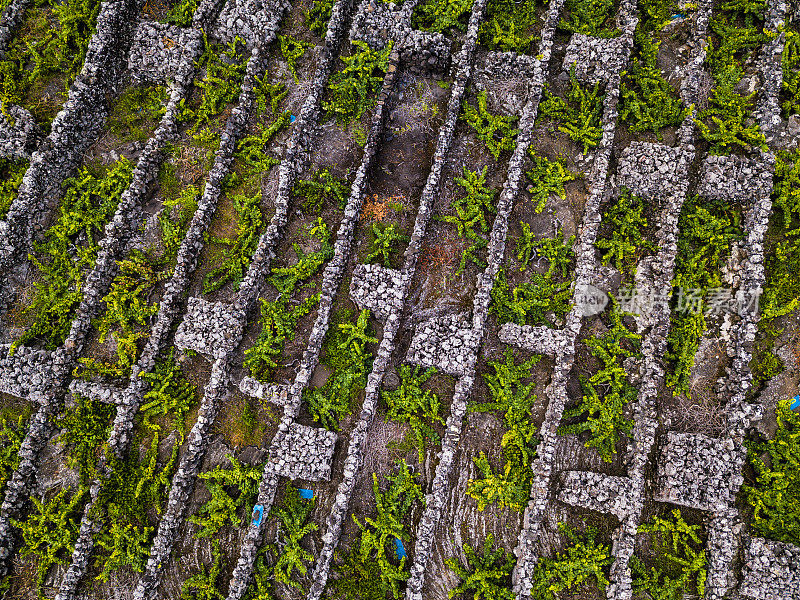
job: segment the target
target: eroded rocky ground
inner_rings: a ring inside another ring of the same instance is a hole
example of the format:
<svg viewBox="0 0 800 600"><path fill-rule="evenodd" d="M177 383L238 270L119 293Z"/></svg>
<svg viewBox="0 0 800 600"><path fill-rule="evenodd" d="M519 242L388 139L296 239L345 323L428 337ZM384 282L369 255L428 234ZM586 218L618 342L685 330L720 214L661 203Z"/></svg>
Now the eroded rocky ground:
<svg viewBox="0 0 800 600"><path fill-rule="evenodd" d="M0 218L0 491L0 573L6 598L311 598L422 598L796 599L800 597L800 424L790 401L799 392L800 214L800 13L797 2L624 0L331 1L211 0L181 2L10 0L0 16Z"/></svg>

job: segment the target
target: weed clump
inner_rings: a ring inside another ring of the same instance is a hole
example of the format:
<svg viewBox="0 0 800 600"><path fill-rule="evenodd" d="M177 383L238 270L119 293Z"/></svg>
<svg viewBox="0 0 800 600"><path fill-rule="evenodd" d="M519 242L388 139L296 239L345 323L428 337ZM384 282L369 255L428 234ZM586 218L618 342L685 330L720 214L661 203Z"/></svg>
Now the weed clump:
<svg viewBox="0 0 800 600"><path fill-rule="evenodd" d="M401 461L397 474L385 477L389 487L382 493L377 476L373 472L373 492L375 500L375 518L367 517L363 523L353 514L353 519L360 531L358 537L348 552L341 556L341 563L334 566L335 577L330 580L329 585L334 598L345 600L379 599L389 596L395 600L399 600L404 596L399 584L409 578L405 557L398 561L392 557L396 539L408 542L411 538L403 524L414 502L425 503L425 497L415 475L411 473L407 464Z"/></svg>
<svg viewBox="0 0 800 600"><path fill-rule="evenodd" d="M417 4L412 14L412 26L416 29L445 33L453 29L462 32L466 31L467 22L472 8L473 0L426 0Z"/></svg>
<svg viewBox="0 0 800 600"><path fill-rule="evenodd" d="M531 410L538 398L532 391L535 384L522 382L532 376L532 368L542 358L538 354L528 360L516 365L511 348L507 348L502 361L490 361L489 366L494 370L494 374L483 374L492 397L492 402L475 404L468 407L471 412L505 411L504 418L506 429L501 442L501 446L505 463L501 471L494 472L485 453L481 452L474 460L483 477L469 480L466 493L478 501L478 509L482 511L489 504L497 503L501 508L508 507L518 511L523 509L529 497L533 473L530 466L535 454L537 426L531 419Z"/></svg>
<svg viewBox="0 0 800 600"><path fill-rule="evenodd" d="M436 373L436 369L431 368L420 373L420 367L412 367L406 363L397 368L401 383L397 390L390 391L384 390L380 394L387 407L386 421L390 419L408 424L414 436L420 464L424 462L426 446L428 441L438 445L440 438L433 426L437 423L444 426L444 420L441 415L441 403L436 393L423 387L428 380Z"/></svg>
<svg viewBox="0 0 800 600"><path fill-rule="evenodd" d="M466 557L466 565L462 565L459 561L454 558L446 559L445 564L453 570L462 582L447 594L449 598L462 594L471 594L475 600L514 600L515 596L510 586L510 578L515 562L514 555L501 548L493 551L494 539L493 534L488 534L485 540L480 554L471 546L467 543L463 544L462 548Z"/></svg>
<svg viewBox="0 0 800 600"><path fill-rule="evenodd" d="M707 575L704 541L700 538L701 526L688 524L682 517L680 510L676 509L671 512L671 516L666 518L655 516L651 521L640 526L638 532L650 534L651 542L656 552L656 566L649 567L637 556L632 557L630 563L633 579L633 588L636 593L648 593L652 597L667 600L678 600L695 591L699 597L703 597Z"/></svg>
<svg viewBox="0 0 800 600"><path fill-rule="evenodd" d="M527 223L522 223L522 235L518 241L517 250L517 257L521 265L520 270L524 271L533 258L546 260L547 268L544 274L533 270L529 281L523 282L512 290L510 286L504 269L500 269L491 292L490 312L496 316L500 324L511 322L521 325L546 325L550 327L556 327L556 320L563 318L570 311L570 282L566 279L574 259L574 236L565 241L561 228L555 237L536 240Z"/></svg>
<svg viewBox="0 0 800 600"><path fill-rule="evenodd" d="M495 160L499 160L500 153L504 151L513 151L515 147L515 139L520 130L512 128L512 124L519 118L515 116L504 116L491 114L488 109L486 92L482 91L477 96L477 109L465 99L463 102L461 118L474 130L478 138L483 141Z"/></svg>
<svg viewBox="0 0 800 600"><path fill-rule="evenodd" d="M106 223L114 213L122 194L131 181L133 166L128 160L122 158L99 177L86 167L81 168L77 176L66 180L63 185L65 190L56 221L46 232L44 241L34 243L34 254L29 257L40 273L42 279L35 283L35 291L31 304L24 310L35 315L34 322L13 345L12 349L36 339L43 341L47 349L53 350L64 341L68 333L76 310L82 297L82 288L86 270L92 266L99 250L98 239Z"/></svg>
<svg viewBox="0 0 800 600"><path fill-rule="evenodd" d="M459 237L468 239L470 245L463 251L456 274L463 272L468 260L482 268L487 264L480 258L478 253L489 244L486 235L489 229L487 213L495 213L494 198L497 192L486 185L488 165L480 173L463 168L463 176L455 179L456 183L466 190L467 195L452 201L451 206L456 215L436 216L437 220L449 223L456 227ZM476 226L480 226L480 230L476 231Z"/></svg>
<svg viewBox="0 0 800 600"><path fill-rule="evenodd" d="M328 100L323 101L323 107L336 121L341 126L346 126L360 118L364 112L372 108L376 101L375 97L382 86L383 78L389 66L389 57L392 47L391 42L382 50L374 50L361 40L353 41L354 53L342 59L345 64L344 68L333 75L328 86Z"/></svg>
<svg viewBox="0 0 800 600"><path fill-rule="evenodd" d="M625 407L637 399L637 390L629 381L623 362L628 357L638 356L641 336L632 332L623 324L623 314L615 310L610 313L612 328L602 335L589 337L585 342L592 355L602 363L601 368L589 377L581 376L580 381L583 393L582 399L577 406L564 412L564 419L581 418L578 423L560 426L559 434L574 434L589 433L589 438L585 444L586 448L595 448L605 462L611 462L616 451L616 445L622 434L629 434L633 426L633 421L624 417Z"/></svg>
<svg viewBox="0 0 800 600"><path fill-rule="evenodd" d="M583 145L583 153L586 154L590 148L596 147L602 137L602 125L603 97L600 93L600 82L596 83L592 89L587 89L580 85L575 76L575 65L570 68L570 86L565 99L552 94L549 88L545 88L545 96L539 108L539 115L536 120L548 119L561 124L557 128L572 140Z"/></svg>
<svg viewBox="0 0 800 600"><path fill-rule="evenodd" d="M351 405L360 391L365 387L368 373L372 363L372 353L366 350L366 344L378 343L378 339L369 334L369 310L363 310L353 323L351 311L342 311L337 317L337 322L330 329L324 345L325 356L322 362L331 369L331 374L323 387L305 391L304 395L313 418L325 428L339 430L339 420L350 411Z"/></svg>

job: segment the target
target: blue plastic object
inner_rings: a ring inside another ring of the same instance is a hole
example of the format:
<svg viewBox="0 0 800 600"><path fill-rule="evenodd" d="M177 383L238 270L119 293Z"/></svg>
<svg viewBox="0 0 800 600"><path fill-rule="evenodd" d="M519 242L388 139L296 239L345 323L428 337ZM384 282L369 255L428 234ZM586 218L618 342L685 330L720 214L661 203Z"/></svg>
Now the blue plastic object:
<svg viewBox="0 0 800 600"><path fill-rule="evenodd" d="M258 504L254 506L252 518L252 525L256 527L260 526L263 518L264 508L262 505Z"/></svg>
<svg viewBox="0 0 800 600"><path fill-rule="evenodd" d="M398 559L402 559L407 557L402 540L396 537L395 538L396 554Z"/></svg>
<svg viewBox="0 0 800 600"><path fill-rule="evenodd" d="M800 407L800 395L796 395L798 396L795 396L792 403L790 407L791 410L794 410Z"/></svg>
<svg viewBox="0 0 800 600"><path fill-rule="evenodd" d="M290 124L295 122L296 118L294 115L290 115Z"/></svg>
<svg viewBox="0 0 800 600"><path fill-rule="evenodd" d="M680 13L679 13L672 15L671 20L674 21L680 19L685 18L685 15Z"/></svg>
<svg viewBox="0 0 800 600"><path fill-rule="evenodd" d="M298 491L300 495L303 499L309 500L314 498L314 491L309 489L299 488L298 487Z"/></svg>

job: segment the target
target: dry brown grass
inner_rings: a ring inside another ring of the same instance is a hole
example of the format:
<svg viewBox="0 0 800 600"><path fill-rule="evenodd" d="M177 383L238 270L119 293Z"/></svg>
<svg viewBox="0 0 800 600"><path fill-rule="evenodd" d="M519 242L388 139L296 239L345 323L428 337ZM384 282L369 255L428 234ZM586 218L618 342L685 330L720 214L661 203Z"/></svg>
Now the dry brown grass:
<svg viewBox="0 0 800 600"><path fill-rule="evenodd" d="M449 269L455 266L458 262L463 249L463 245L458 238L452 238L449 235L438 244L424 245L420 259L420 267L424 270L432 271L439 269Z"/></svg>
<svg viewBox="0 0 800 600"><path fill-rule="evenodd" d="M397 205L406 205L409 201L403 194L380 198L376 193L372 196L365 199L362 208L362 219L369 222L370 221L382 222L395 210Z"/></svg>
<svg viewBox="0 0 800 600"><path fill-rule="evenodd" d="M360 477L366 477L371 481L372 473L376 473L380 479L392 471L393 463L393 451L387 447L392 442L398 442L403 440L409 427L395 421L386 421L379 415L374 421L368 432L364 453L364 463L360 473Z"/></svg>
<svg viewBox="0 0 800 600"><path fill-rule="evenodd" d="M718 400L712 390L710 384L693 386L690 398L683 394L676 399L675 410L673 420L676 429L689 433L701 433L713 437L719 435L725 430L727 422L725 408Z"/></svg>

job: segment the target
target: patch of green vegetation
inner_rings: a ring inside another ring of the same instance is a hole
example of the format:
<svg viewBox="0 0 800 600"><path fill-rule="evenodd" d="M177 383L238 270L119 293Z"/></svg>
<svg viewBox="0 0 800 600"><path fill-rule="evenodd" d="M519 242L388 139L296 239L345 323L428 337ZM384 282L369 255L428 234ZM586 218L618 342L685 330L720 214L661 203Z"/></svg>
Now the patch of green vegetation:
<svg viewBox="0 0 800 600"><path fill-rule="evenodd" d="M711 144L710 154L728 155L735 147L745 150L755 147L767 151L766 141L757 123L750 124L750 115L754 98L757 92L744 96L735 91L735 87L741 78L743 73L738 66L731 66L724 71L714 74L715 85L709 98L709 108L701 112L695 121L703 138Z"/></svg>
<svg viewBox="0 0 800 600"><path fill-rule="evenodd" d="M82 67L91 37L95 30L96 20L101 4L100 0L68 0L62 3L48 0L40 0L27 10L21 29L25 34L17 35L10 43L4 58L0 62L0 104L5 113L11 105L19 104L30 110L37 122L48 123L54 117L66 95L67 91ZM43 99L42 95L48 85L56 77L63 78L63 93L58 100Z"/></svg>
<svg viewBox="0 0 800 600"><path fill-rule="evenodd" d="M629 124L630 130L637 133L652 130L658 140L663 140L660 129L681 123L688 113L676 92L663 76L657 62L660 41L656 41L654 34L640 27L635 34L635 42L636 52L621 84L620 117Z"/></svg>
<svg viewBox="0 0 800 600"><path fill-rule="evenodd" d="M397 561L394 557L395 537L408 543L410 536L403 524L414 502L425 503L425 496L416 480L417 475L411 473L406 463L400 461L397 475L385 477L389 488L381 493L377 475L373 474L373 490L375 501L375 518L367 517L363 523L353 514L353 519L359 528L360 532L350 551L344 555L342 564L333 567L337 577L329 579L329 589L333 598L345 600L384 599L388 594L395 600L399 600L404 596L399 585L409 577L405 557Z"/></svg>
<svg viewBox="0 0 800 600"><path fill-rule="evenodd" d="M723 73L735 66L741 74L744 64L762 44L769 39L769 35L762 31L761 24L764 15L759 14L764 6L763 2L758 10L739 10L742 6L737 7L735 2L729 2L716 11L709 24L717 38L715 44L713 39L707 49L707 56L706 61L713 76ZM751 0L744 0L743 4L749 4Z"/></svg>
<svg viewBox="0 0 800 600"><path fill-rule="evenodd" d="M496 212L494 201L497 191L488 187L486 181L488 166L485 166L481 172L471 171L464 167L462 177L457 177L454 181L465 190L466 196L452 200L451 207L456 215L435 216L436 220L449 223L456 227L459 237L468 239L471 245L462 252L461 259L456 274L460 274L465 269L468 259L482 269L487 265L477 254L489 244L486 235L489 229L487 214ZM474 230L479 224L480 232Z"/></svg>
<svg viewBox="0 0 800 600"><path fill-rule="evenodd" d="M601 362L602 367L589 377L581 376L580 381L583 393L582 399L577 406L564 412L564 419L580 418L579 422L559 427L559 434L574 434L589 433L589 438L585 444L586 448L595 448L605 462L611 462L616 451L616 445L622 434L629 434L633 426L633 421L624 417L625 406L637 399L637 390L629 381L623 362L628 357L639 356L641 336L630 331L623 323L623 314L615 309L610 313L611 329L599 336L590 336L585 342L592 355Z"/></svg>
<svg viewBox="0 0 800 600"><path fill-rule="evenodd" d="M615 29L611 29L614 15L614 0L566 0L566 7L569 16L560 20L558 27L564 31L584 34L595 37L609 38L618 36L621 32Z"/></svg>
<svg viewBox="0 0 800 600"><path fill-rule="evenodd" d="M410 237L400 232L399 227L395 224L382 225L375 223L372 227L373 239L370 252L366 258L367 262L377 261L387 267L391 266L390 260L395 250L395 246L409 241Z"/></svg>
<svg viewBox="0 0 800 600"><path fill-rule="evenodd" d="M670 17L679 11L678 3L674 0L638 0L637 5L639 13L642 17L640 24L645 31L660 31L666 24L670 22Z"/></svg>
<svg viewBox="0 0 800 600"><path fill-rule="evenodd" d="M219 466L198 476L202 480L211 496L189 519L191 523L198 525L200 529L195 535L196 539L213 537L228 521L231 525L236 525L242 517L238 514L242 507L251 507L258 493L258 488L263 469L261 465L246 465L239 462L231 455L226 455L231 464L231 468L223 468Z"/></svg>
<svg viewBox="0 0 800 600"><path fill-rule="evenodd" d="M526 222L521 222L522 234L517 244L517 260L521 263L520 271L526 270L529 262L534 258L547 260L547 269L545 275L549 277L555 277L560 273L560 278L567 278L575 259L574 252L572 248L575 240L573 235L565 242L562 229L560 227L555 237L536 239L529 226Z"/></svg>
<svg viewBox="0 0 800 600"><path fill-rule="evenodd" d="M696 593L699 598L704 596L707 573L706 566L705 544L700 535L702 526L686 524L679 509L671 511L671 517L664 518L656 516L648 523L641 525L638 532L650 534L650 540L656 554L654 565L648 568L639 557L633 556L630 561L630 566L633 576L633 589L636 594L647 594L654 600L683 600L684 596Z"/></svg>
<svg viewBox="0 0 800 600"><path fill-rule="evenodd" d="M764 32L761 25L764 3L748 0L738 0L726 4L716 11L709 24L717 38L708 44L706 61L715 85L709 98L709 107L700 113L696 122L703 138L711 144L710 152L714 154L728 154L735 149L747 150L753 147L766 150L766 142L757 124L752 122L751 113L756 92L744 95L737 91L737 86L744 76L744 65L771 36Z"/></svg>
<svg viewBox="0 0 800 600"><path fill-rule="evenodd" d="M110 377L127 377L139 354L138 341L149 336L148 320L158 312L158 303L147 303L148 297L157 283L166 277L163 273L159 273L153 261L141 251L135 250L125 259L117 261L118 272L111 284L109 292L103 299L105 309L97 323L99 334L99 343L104 343L110 331L116 343L116 362L112 363L88 357L79 358L80 371L76 370L76 375L86 378L96 375L102 375Z"/></svg>
<svg viewBox="0 0 800 600"><path fill-rule="evenodd" d="M308 568L307 564L314 560L314 556L303 548L300 544L304 537L318 529L318 525L310 520L315 507L315 499L305 500L300 496L298 489L287 483L282 504L273 511L280 523L279 528L281 539L277 547L272 550L277 557L273 568L274 580L288 586L303 591L303 586L296 579L295 572L301 576L306 575Z"/></svg>
<svg viewBox="0 0 800 600"><path fill-rule="evenodd" d="M778 151L776 158L775 173L773 180L773 193L774 207L777 213L782 214L783 228L787 236L795 236L800 235L800 149L796 149L790 152L785 150Z"/></svg>
<svg viewBox="0 0 800 600"><path fill-rule="evenodd" d="M269 379L271 371L279 366L277 360L281 355L286 342L294 339L298 321L313 310L319 301L320 295L316 294L301 302L299 305L289 308L288 303L282 296L275 301L268 301L261 298L260 319L261 331L254 345L245 352L244 366L249 369L251 376L264 382Z"/></svg>
<svg viewBox="0 0 800 600"><path fill-rule="evenodd" d="M697 196L685 202L679 220L678 252L673 287L686 293L690 290L698 290L704 299L709 289L722 286L721 267L729 252L731 243L742 238L741 218L738 208L720 201L702 200ZM679 298L675 299L666 357L672 368L666 375L667 386L673 387L676 395L689 392L689 380L699 342L707 326L703 311L693 312L685 310L677 311Z"/></svg>
<svg viewBox="0 0 800 600"><path fill-rule="evenodd" d="M310 180L301 179L296 182L293 189L293 195L305 198L302 204L303 210L318 213L328 204L333 203L343 210L347 201L350 188L346 181L335 177L327 167L316 171Z"/></svg>
<svg viewBox="0 0 800 600"><path fill-rule="evenodd" d="M382 390L381 396L387 407L386 421L390 419L409 425L414 439L420 465L424 462L427 443L439 444L440 438L434 427L435 424L446 425L441 413L442 406L437 394L431 390L423 387L436 371L433 367L420 373L421 368L403 364L398 369L401 385L395 390Z"/></svg>
<svg viewBox="0 0 800 600"><path fill-rule="evenodd" d="M290 35L283 35L279 34L280 50L282 55L286 61L290 72L293 76L296 84L299 80L296 70L297 63L302 57L307 49L313 46L313 44L299 40Z"/></svg>
<svg viewBox="0 0 800 600"><path fill-rule="evenodd" d="M588 526L584 533L580 534L564 523L559 523L559 530L570 543L565 552L557 554L554 558L540 557L535 568L532 595L536 600L556 600L562 596L561 592L568 591L572 592L593 590L602 594L608 584L607 571L614 559L609 546L597 542L597 529Z"/></svg>
<svg viewBox="0 0 800 600"><path fill-rule="evenodd" d="M614 266L622 273L632 276L635 272L639 261L646 253L653 253L658 249L653 243L644 237L648 227L648 222L643 213L646 207L646 201L636 196L632 195L628 189L623 188L620 194L613 203L603 213L602 222L609 235L598 240L595 245L601 252L602 263L606 265L613 262Z"/></svg>
<svg viewBox="0 0 800 600"><path fill-rule="evenodd" d="M782 57L782 70L783 74L782 87L782 109L784 118L788 118L792 115L800 114L800 32L788 30L784 32L785 38L785 42Z"/></svg>
<svg viewBox="0 0 800 600"><path fill-rule="evenodd" d="M753 485L743 485L743 493L749 505L753 508L752 527L757 534L772 539L800 546L800 461L800 416L790 409L791 400L781 400L776 407L777 427L774 439L748 442L748 460L755 473L756 479Z"/></svg>
<svg viewBox="0 0 800 600"><path fill-rule="evenodd" d="M328 100L323 101L322 106L336 121L340 126L344 127L361 118L364 112L375 106L376 97L382 86L384 76L389 66L389 57L392 47L391 41L383 50L373 50L362 40L353 40L353 54L342 58L345 67L331 76L328 86Z"/></svg>
<svg viewBox="0 0 800 600"><path fill-rule="evenodd" d="M191 124L188 132L196 133L201 126L213 128L215 124L214 120L224 109L227 105L237 100L241 89L241 85L246 69L246 62L242 61L241 52L236 50L246 42L237 36L221 53L204 38L206 48L199 62L201 69L205 69L205 76L200 80L195 82L196 87L200 90L200 101L197 107L193 108L184 103L180 119Z"/></svg>
<svg viewBox="0 0 800 600"><path fill-rule="evenodd" d="M203 293L207 294L218 290L231 281L233 289L237 290L250 263L252 255L257 247L263 222L261 203L261 195L260 190L255 195L236 194L233 198L233 205L238 217L237 234L234 239L221 238L209 235L209 242L225 246L222 258L223 264L213 269L204 276L203 283Z"/></svg>
<svg viewBox="0 0 800 600"><path fill-rule="evenodd" d="M514 150L516 144L515 139L519 132L519 129L512 128L512 124L519 119L515 116L507 116L495 115L488 111L487 94L484 90L477 95L477 109L466 98L463 102L461 118L474 130L478 138L484 142L487 148L497 161L501 152Z"/></svg>
<svg viewBox="0 0 800 600"><path fill-rule="evenodd" d="M28 419L23 414L17 418L16 423L4 417L0 418L0 494L4 491L6 483L11 475L16 469L19 461L18 453L27 430L26 423Z"/></svg>
<svg viewBox="0 0 800 600"><path fill-rule="evenodd" d="M142 423L147 430L157 434L163 429L153 420L168 417L171 425L166 429L179 432L181 441L185 433L185 419L193 404L196 400L196 387L188 382L184 373L177 363L174 356L174 348L168 354L157 362L151 371L142 373L141 377L147 381L149 388L143 397L143 402L140 407L139 412L142 418Z"/></svg>
<svg viewBox="0 0 800 600"><path fill-rule="evenodd" d="M515 559L513 553L507 553L501 547L493 551L494 537L491 533L486 536L480 555L469 543L464 543L462 547L466 560L466 565L462 565L456 558L445 559L445 564L452 569L461 580L460 584L448 592L448 597L452 598L458 594L470 596L476 600L514 600L515 596L510 585L510 577L515 564Z"/></svg>
<svg viewBox="0 0 800 600"><path fill-rule="evenodd" d="M334 3L334 0L314 0L309 10L304 13L306 23L311 31L320 37L325 38Z"/></svg>
<svg viewBox="0 0 800 600"><path fill-rule="evenodd" d="M129 87L117 98L112 107L107 120L107 126L110 133L119 138L121 142L140 141L146 141L150 135L150 131L159 121L165 112L165 102L167 98L167 89L163 86L150 86L138 85Z"/></svg>
<svg viewBox="0 0 800 600"><path fill-rule="evenodd" d="M548 119L560 124L557 129L565 134L572 140L583 145L583 153L586 154L590 148L596 147L602 137L602 126L603 96L600 92L600 82L596 83L592 89L587 89L580 85L575 76L575 66L570 67L570 87L567 91L565 99L551 93L548 87L545 88L544 98L540 105L537 120Z"/></svg>
<svg viewBox="0 0 800 600"><path fill-rule="evenodd" d="M800 149L790 152L782 150L777 153L773 190L774 211L765 246L765 285L760 299L761 317L759 324L759 335L750 365L754 378L751 390L758 390L761 385L784 370L784 363L774 351L775 340L784 331L776 325L776 320L797 310L800 301Z"/></svg>
<svg viewBox="0 0 800 600"><path fill-rule="evenodd" d="M554 319L561 319L569 312L571 295L568 275L575 259L572 247L575 240L574 235L565 241L561 228L553 238L536 239L527 223L522 223L522 234L518 240L517 257L521 265L520 270L524 272L532 259L544 259L548 265L544 275L536 270L531 273L530 279L511 290L504 269L499 270L491 292L490 312L496 316L500 324L511 322L520 324L556 326Z"/></svg>
<svg viewBox="0 0 800 600"><path fill-rule="evenodd" d="M96 579L106 581L112 573L126 567L141 573L146 565L154 527L150 523L149 512L153 506L158 512L165 501L172 477L177 467L178 451L185 438L185 418L196 398L196 388L190 384L177 364L172 350L166 357L157 361L153 370L142 374L149 384L137 417L143 427L137 427L134 443L134 448L147 447L147 451L141 457L139 451L130 453L123 459L108 451L111 474L103 483L94 508L97 518L103 525L96 538L97 548L95 567L99 572ZM166 461L159 461L159 444L166 433L176 432L180 435L173 443L171 453Z"/></svg>
<svg viewBox="0 0 800 600"><path fill-rule="evenodd" d="M315 237L319 243L319 250L306 253L296 242L293 246L299 262L290 267L274 267L269 282L279 291L279 296L273 302L261 298L261 330L255 344L245 352L244 365L253 377L266 383L272 370L278 367L278 360L287 341L294 339L296 326L299 320L313 310L319 301L320 295L315 294L290 307L289 303L297 288L312 278L333 255L333 248L330 243L331 235L325 223L319 217L317 224L309 230L308 237Z"/></svg>
<svg viewBox="0 0 800 600"><path fill-rule="evenodd" d="M180 600L225 600L225 595L219 589L223 555L218 540L211 540L212 556L212 564L210 568L204 565L199 573L194 574L182 583Z"/></svg>
<svg viewBox="0 0 800 600"><path fill-rule="evenodd" d="M465 32L470 13L472 8L473 0L425 0L416 5L412 14L412 27L419 30L445 33L453 30Z"/></svg>
<svg viewBox="0 0 800 600"><path fill-rule="evenodd" d="M339 422L342 417L350 412L352 403L360 392L365 387L373 356L365 347L369 343L378 343L378 339L369 334L369 310L363 310L358 316L355 322L352 322L352 311L344 310L335 316L335 320L329 328L323 348L324 354L322 362L332 371L324 386L303 392L313 419L328 429L339 430Z"/></svg>
<svg viewBox="0 0 800 600"><path fill-rule="evenodd" d="M523 0L520 4L510 0L488 0L484 22L480 25L478 41L481 45L490 50L506 52L528 53L532 44L537 38L529 33L536 23L536 0Z"/></svg>
<svg viewBox="0 0 800 600"><path fill-rule="evenodd" d="M567 198L564 183L577 179L581 175L569 171L565 168L563 160L552 161L546 158L536 155L534 149L529 145L528 154L533 164L533 168L524 173L531 184L528 188L535 206L534 210L537 214L542 212L550 196L554 194L563 199Z"/></svg>
<svg viewBox="0 0 800 600"><path fill-rule="evenodd" d="M35 252L30 258L42 278L36 282L33 299L25 311L35 315L33 323L12 346L12 350L33 340L42 340L47 349L53 350L65 340L81 298L83 281L86 270L92 266L99 250L97 239L101 234L106 223L114 213L120 197L131 181L133 165L124 158L112 165L102 176L96 176L86 167L82 167L77 176L64 181L64 194L55 223L46 231L44 241L34 243Z"/></svg>
<svg viewBox="0 0 800 600"><path fill-rule="evenodd" d="M516 365L512 349L506 348L503 361L492 361L488 363L495 373L483 375L492 397L492 402L474 404L469 407L469 412L486 412L505 411L504 418L506 429L501 441L501 448L505 462L501 471L494 472L484 451L473 460L483 475L482 479L469 479L466 493L478 501L478 509L482 511L489 504L497 503L500 508L508 507L521 512L529 498L533 473L530 465L535 454L537 425L531 420L531 411L537 399L533 391L534 383L522 383L532 376L532 368L542 359L539 354Z"/></svg>
<svg viewBox="0 0 800 600"><path fill-rule="evenodd" d="M83 510L83 504L87 498L87 489L82 487L75 491L65 487L47 502L32 497L33 509L22 522L11 518L12 525L20 530L22 538L22 546L20 552L22 559L33 554L36 558L36 588L38 596L41 600L45 600L44 588L45 580L51 568L58 564L66 564L74 549L74 544L79 532L79 526Z"/></svg>
<svg viewBox="0 0 800 600"><path fill-rule="evenodd" d="M162 22L180 27L190 27L192 24L192 18L200 3L200 0L179 0L172 7Z"/></svg>
<svg viewBox="0 0 800 600"><path fill-rule="evenodd" d="M280 130L289 125L291 116L288 110L278 114L276 119L270 126L265 128L261 123L256 125L257 133L244 136L237 145L237 150L234 154L234 170L230 173L223 187L230 193L240 190L250 194L261 194L261 176L274 166L278 165L280 161L266 152L266 148L271 140Z"/></svg>
<svg viewBox="0 0 800 600"><path fill-rule="evenodd" d="M114 406L97 401L78 396L76 406L73 410L67 411L58 423L59 427L64 430L59 437L59 441L68 451L67 465L71 468L76 468L82 485L87 486L98 476L96 464L106 442L115 410Z"/></svg>
<svg viewBox="0 0 800 600"><path fill-rule="evenodd" d="M148 509L153 506L160 508L165 500L172 476L176 468L180 441L175 441L169 461L161 467L158 463L158 446L160 437L157 432L152 438L147 452L141 459L138 452L132 452L122 461L110 452L111 476L101 488L95 508L102 517L103 526L95 540L100 551L94 565L101 571L95 579L107 581L112 572L127 567L141 573L146 565L154 527L148 525ZM139 438L137 442L145 441Z"/></svg>
<svg viewBox="0 0 800 600"><path fill-rule="evenodd" d="M29 165L29 161L25 160L16 161L8 159L0 159L0 220L5 218L11 205L18 195L18 191L25 173Z"/></svg>
<svg viewBox="0 0 800 600"><path fill-rule="evenodd" d="M176 259L178 251L188 229L192 217L197 208L201 194L198 188L192 184L182 188L175 197L167 197L165 191L165 198L162 203L162 211L158 219L161 238L161 244L164 250L163 263L170 264Z"/></svg>

